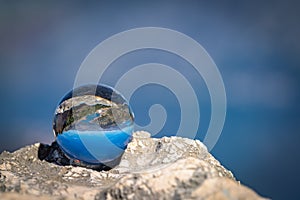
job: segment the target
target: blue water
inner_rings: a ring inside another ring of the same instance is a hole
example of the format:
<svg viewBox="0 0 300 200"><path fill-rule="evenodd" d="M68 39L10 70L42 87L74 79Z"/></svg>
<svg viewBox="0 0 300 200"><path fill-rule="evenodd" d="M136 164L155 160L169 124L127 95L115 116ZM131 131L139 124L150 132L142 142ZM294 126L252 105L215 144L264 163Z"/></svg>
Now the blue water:
<svg viewBox="0 0 300 200"><path fill-rule="evenodd" d="M70 130L62 133L57 136L56 140L62 149L69 157L83 161L90 164L96 164L108 162L113 160L120 156L124 151L127 146L128 142L131 140L131 136L133 131L133 126L121 130L105 131L86 131Z"/></svg>
<svg viewBox="0 0 300 200"><path fill-rule="evenodd" d="M94 113L87 115L86 120L84 121L89 122L95 119L95 118L100 116L100 114L98 113Z"/></svg>

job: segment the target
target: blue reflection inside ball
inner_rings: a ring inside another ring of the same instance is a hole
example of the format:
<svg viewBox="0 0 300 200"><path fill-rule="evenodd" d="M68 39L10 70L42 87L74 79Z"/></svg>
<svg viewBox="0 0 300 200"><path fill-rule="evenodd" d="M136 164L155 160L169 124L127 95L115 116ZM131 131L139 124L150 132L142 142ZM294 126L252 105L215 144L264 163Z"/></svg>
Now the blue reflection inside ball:
<svg viewBox="0 0 300 200"><path fill-rule="evenodd" d="M82 86L67 93L58 106L55 113L53 125L53 130L55 134L57 143L68 157L75 159L87 164L104 164L119 158L123 153L132 137L134 122L133 114L127 102L122 95L110 87L101 85L89 85L85 86Z"/></svg>

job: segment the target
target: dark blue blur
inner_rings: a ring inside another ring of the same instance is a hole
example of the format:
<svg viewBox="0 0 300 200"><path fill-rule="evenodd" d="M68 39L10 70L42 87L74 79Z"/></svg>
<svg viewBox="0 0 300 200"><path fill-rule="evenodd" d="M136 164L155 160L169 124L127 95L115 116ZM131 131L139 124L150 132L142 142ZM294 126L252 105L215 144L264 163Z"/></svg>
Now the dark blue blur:
<svg viewBox="0 0 300 200"><path fill-rule="evenodd" d="M182 32L199 42L211 56L217 65L225 83L228 104L226 121L221 137L212 152L217 159L234 173L238 180L257 191L261 195L275 199L297 199L300 162L299 148L300 136L300 94L300 46L299 3L295 1L249 1L245 3L238 1L207 2L195 1L131 1L115 2L111 1L95 3L79 1L44 1L14 1L2 0L0 5L0 86L2 111L0 117L0 152L7 150L12 151L25 145L37 142L51 143L54 139L52 131L52 117L57 104L66 92L72 89L76 73L82 61L97 44L114 34L136 27L155 26L169 28ZM103 78L103 82L109 85L113 85L122 72L131 67L148 62L157 62L172 66L186 76L196 90L200 102L201 118L198 138L202 139L209 123L210 111L209 97L203 81L184 60L165 52L146 50L131 53L117 60L106 72L107 76ZM180 119L180 110L174 94L159 85L146 85L135 92L130 101L138 123L142 125L149 123L148 112L149 106L156 103L162 104L168 112L173 113L168 119L165 130L169 134L176 133ZM182 70L184 65L191 70Z"/></svg>

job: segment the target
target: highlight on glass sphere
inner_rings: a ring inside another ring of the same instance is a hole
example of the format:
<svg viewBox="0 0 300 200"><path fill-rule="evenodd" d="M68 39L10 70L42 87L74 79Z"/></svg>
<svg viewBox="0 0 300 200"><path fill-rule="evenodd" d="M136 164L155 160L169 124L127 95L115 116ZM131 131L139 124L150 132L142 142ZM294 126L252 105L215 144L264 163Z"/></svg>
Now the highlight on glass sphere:
<svg viewBox="0 0 300 200"><path fill-rule="evenodd" d="M132 137L134 125L134 119L133 114L128 103L121 94L114 89L104 85L85 85L74 89L67 93L60 102L55 112L53 124L53 129L56 139L56 141L67 157L77 160L82 163L89 165L107 164L121 157Z"/></svg>

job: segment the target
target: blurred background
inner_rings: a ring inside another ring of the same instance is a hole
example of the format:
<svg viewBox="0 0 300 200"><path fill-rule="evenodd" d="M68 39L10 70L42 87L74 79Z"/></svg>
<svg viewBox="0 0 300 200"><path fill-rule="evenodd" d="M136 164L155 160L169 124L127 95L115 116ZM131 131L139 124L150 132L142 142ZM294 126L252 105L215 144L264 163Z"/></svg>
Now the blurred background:
<svg viewBox="0 0 300 200"><path fill-rule="evenodd" d="M205 48L217 65L223 78L227 95L227 117L221 137L211 153L224 165L231 170L242 183L252 188L261 195L275 199L297 199L297 195L300 164L299 146L300 138L300 92L300 48L299 3L295 1L250 1L246 2L236 1L209 2L195 1L129 1L125 2L103 1L94 2L72 1L16 1L0 0L0 85L2 112L0 116L0 153L4 150L12 151L35 142L51 143L54 139L52 131L52 117L57 104L66 92L72 89L75 77L80 65L89 52L99 43L114 34L136 27L155 26L177 30L193 38ZM202 79L184 59L170 53L156 50L143 50L130 53L117 59L107 71L101 82L112 86L124 72L134 66L150 62L162 63L173 67L185 76L190 82L198 96L201 115L200 127L196 138L202 140L209 124L210 112L210 101L207 89ZM136 116L136 122L142 125L149 123L148 110L153 103L163 104L168 114L167 124L157 137L175 134L180 120L180 109L175 95L166 88L158 85L145 85L137 90L131 98L130 103Z"/></svg>

